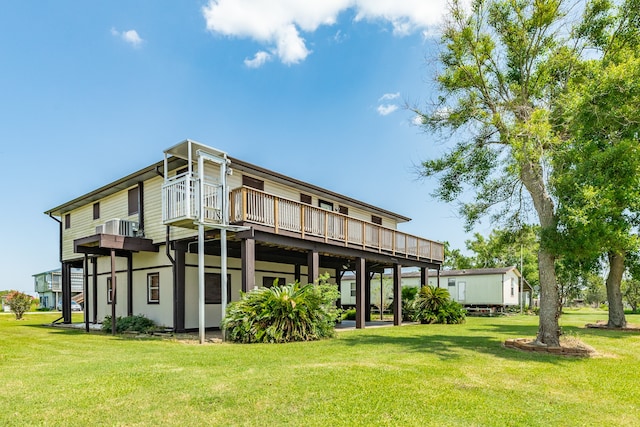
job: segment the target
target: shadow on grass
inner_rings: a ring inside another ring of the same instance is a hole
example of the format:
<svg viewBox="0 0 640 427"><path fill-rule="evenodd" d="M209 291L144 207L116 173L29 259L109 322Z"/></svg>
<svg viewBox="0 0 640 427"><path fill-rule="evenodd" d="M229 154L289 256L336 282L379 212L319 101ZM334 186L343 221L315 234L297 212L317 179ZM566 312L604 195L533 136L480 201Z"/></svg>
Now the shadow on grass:
<svg viewBox="0 0 640 427"><path fill-rule="evenodd" d="M395 335L386 333L382 334L344 334L340 336L340 340L350 346L387 346L396 347L403 352L410 351L436 355L443 360L459 359L469 356L468 352L476 352L508 360L521 361L535 361L554 364L574 361L578 359L540 353L531 353L503 347L504 340L499 337L503 333L515 336L534 336L537 328L528 326L494 325L489 325L485 328L479 328L467 329L467 331L476 331L486 333L481 335L457 335L455 325L451 326L451 334L431 334L429 330L421 334L408 335L404 333ZM484 335L488 332L487 328L501 331L493 335ZM430 325L419 326L427 329Z"/></svg>

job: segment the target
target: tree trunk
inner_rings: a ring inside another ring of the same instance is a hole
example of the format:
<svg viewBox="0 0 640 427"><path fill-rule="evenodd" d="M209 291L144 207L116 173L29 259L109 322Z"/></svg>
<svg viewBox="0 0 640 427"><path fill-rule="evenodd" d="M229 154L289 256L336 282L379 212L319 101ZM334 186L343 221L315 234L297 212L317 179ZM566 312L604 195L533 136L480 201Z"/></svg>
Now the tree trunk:
<svg viewBox="0 0 640 427"><path fill-rule="evenodd" d="M616 252L609 252L608 256L610 268L606 283L608 306L608 327L617 328L622 328L626 327L626 320L624 312L621 289L621 282L624 271L624 253Z"/></svg>
<svg viewBox="0 0 640 427"><path fill-rule="evenodd" d="M542 234L541 245L538 255L538 260L540 287L540 299L539 326L536 343L556 347L560 345L560 329L558 320L560 316L559 296L555 268L555 256L545 248L545 237L547 232L555 230L556 222L554 204L546 189L545 183L541 166L533 161L524 161L520 163L521 169L521 179L530 194L539 219Z"/></svg>

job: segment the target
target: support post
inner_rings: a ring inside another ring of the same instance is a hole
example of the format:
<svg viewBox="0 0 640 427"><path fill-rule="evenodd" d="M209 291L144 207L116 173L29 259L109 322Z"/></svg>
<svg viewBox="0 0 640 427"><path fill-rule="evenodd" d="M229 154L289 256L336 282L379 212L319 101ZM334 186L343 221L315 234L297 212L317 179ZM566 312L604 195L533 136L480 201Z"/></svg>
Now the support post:
<svg viewBox="0 0 640 427"><path fill-rule="evenodd" d="M62 278L61 276L62 283L62 309L63 323L68 324L72 323L71 314L71 263L65 262L62 267Z"/></svg>
<svg viewBox="0 0 640 427"><path fill-rule="evenodd" d="M98 283L97 258L93 256L92 261L92 281L93 291L92 296L93 294L92 303L92 323L95 324L97 323L97 310L98 304L97 300L98 290ZM85 296L85 309L86 309L88 302L87 298Z"/></svg>
<svg viewBox="0 0 640 427"><path fill-rule="evenodd" d="M204 250L204 225L200 222L198 225L198 278L199 276L198 285L199 328L199 341L201 345L205 342L205 268L204 261L205 263Z"/></svg>
<svg viewBox="0 0 640 427"><path fill-rule="evenodd" d="M185 332L185 286L186 264L186 256L187 246L182 243L175 243L175 271L174 298L174 309L175 314L174 325L175 332Z"/></svg>
<svg viewBox="0 0 640 427"><path fill-rule="evenodd" d="M255 285L255 240L251 238L246 238L241 241L241 253L242 275L242 288L243 292L249 292Z"/></svg>
<svg viewBox="0 0 640 427"><path fill-rule="evenodd" d="M83 273L83 281L84 303L84 311L85 329L86 333L90 331L89 320L89 314L90 316L88 305L87 306L89 294L88 273L88 264L89 266L88 258L88 254L84 254Z"/></svg>
<svg viewBox="0 0 640 427"><path fill-rule="evenodd" d="M360 329L365 327L365 279L367 276L365 269L365 258L356 258L355 262L356 284L356 328Z"/></svg>
<svg viewBox="0 0 640 427"><path fill-rule="evenodd" d="M112 331L112 335L116 335L116 285L115 262L115 250L111 249L110 253L111 269L111 311Z"/></svg>
<svg viewBox="0 0 640 427"><path fill-rule="evenodd" d="M312 250L308 252L308 283L314 283L318 279L319 275L319 254L317 250Z"/></svg>
<svg viewBox="0 0 640 427"><path fill-rule="evenodd" d="M401 283L402 271L402 267L398 264L394 264L393 269L393 286L394 298L393 302L394 306L394 325L398 326L402 324L402 294L401 296L402 288Z"/></svg>
<svg viewBox="0 0 640 427"><path fill-rule="evenodd" d="M421 288L427 285L428 285L428 269L425 267L421 267L420 272L421 273L420 286Z"/></svg>
<svg viewBox="0 0 640 427"><path fill-rule="evenodd" d="M127 261L127 316L133 316L133 280L132 257L132 252L128 252L126 257Z"/></svg>

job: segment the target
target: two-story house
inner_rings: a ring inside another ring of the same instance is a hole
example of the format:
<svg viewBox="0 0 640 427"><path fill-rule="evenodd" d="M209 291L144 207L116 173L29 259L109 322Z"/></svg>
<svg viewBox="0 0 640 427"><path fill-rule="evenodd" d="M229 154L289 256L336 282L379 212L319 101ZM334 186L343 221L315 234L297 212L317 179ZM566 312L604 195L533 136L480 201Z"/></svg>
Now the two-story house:
<svg viewBox="0 0 640 427"><path fill-rule="evenodd" d="M51 309L55 309L61 299L62 291L62 270L59 268L32 275L34 279L34 291L38 293L41 308ZM71 297L78 297L83 291L83 285L84 281L83 276L82 269L76 268L72 268L70 272L71 290Z"/></svg>
<svg viewBox="0 0 640 427"><path fill-rule="evenodd" d="M371 272L393 269L395 279L396 303L400 304L400 276L402 267L416 267L423 271L440 268L444 253L442 243L398 231L397 224L409 221L407 217L243 161L194 141L186 140L165 151L163 160L45 212L60 224L64 322L72 321L67 302L71 268L85 268L85 313L87 325L102 321L105 315L125 316L143 314L161 325L180 331L219 327L226 303L240 299L240 294L258 286L297 281L311 284L320 274L329 273L331 281L339 285L345 270L356 274L357 327L364 327L369 297L364 289Z"/></svg>

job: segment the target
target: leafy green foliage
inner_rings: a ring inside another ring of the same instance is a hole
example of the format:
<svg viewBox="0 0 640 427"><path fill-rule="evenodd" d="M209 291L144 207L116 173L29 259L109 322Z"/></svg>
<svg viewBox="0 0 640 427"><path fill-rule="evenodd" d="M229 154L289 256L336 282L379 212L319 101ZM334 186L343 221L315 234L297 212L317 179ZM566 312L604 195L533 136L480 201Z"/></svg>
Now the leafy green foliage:
<svg viewBox="0 0 640 427"><path fill-rule="evenodd" d="M155 323L150 319L142 315L134 315L136 316L118 317L116 319L116 332L121 333L127 331L132 331L144 333L148 332L156 327ZM105 332L112 332L112 320L111 316L105 316L102 325L102 330Z"/></svg>
<svg viewBox="0 0 640 427"><path fill-rule="evenodd" d="M30 309L32 303L33 297L27 294L17 291L12 291L7 294L6 299L7 303L14 314L16 319L18 320L22 319L24 313Z"/></svg>
<svg viewBox="0 0 640 427"><path fill-rule="evenodd" d="M415 287L403 286L401 292L402 314L402 320L405 321L413 320L415 311L414 308L414 302L417 295L419 291L419 287Z"/></svg>
<svg viewBox="0 0 640 427"><path fill-rule="evenodd" d="M328 275L320 277L317 284L301 285L297 283L256 289L242 295L241 299L229 305L222 327L231 341L246 343L262 342L267 343L281 343L295 341L309 341L334 336L336 322L340 313L334 302L341 296L336 286L327 283Z"/></svg>
<svg viewBox="0 0 640 427"><path fill-rule="evenodd" d="M622 292L626 302L631 306L633 312L637 312L640 305L640 280L634 279L622 281Z"/></svg>
<svg viewBox="0 0 640 427"><path fill-rule="evenodd" d="M450 300L450 295L447 289L431 286L424 286L419 291L413 305L414 307L413 320L423 323L460 324L465 322L465 312L462 306L457 302Z"/></svg>

